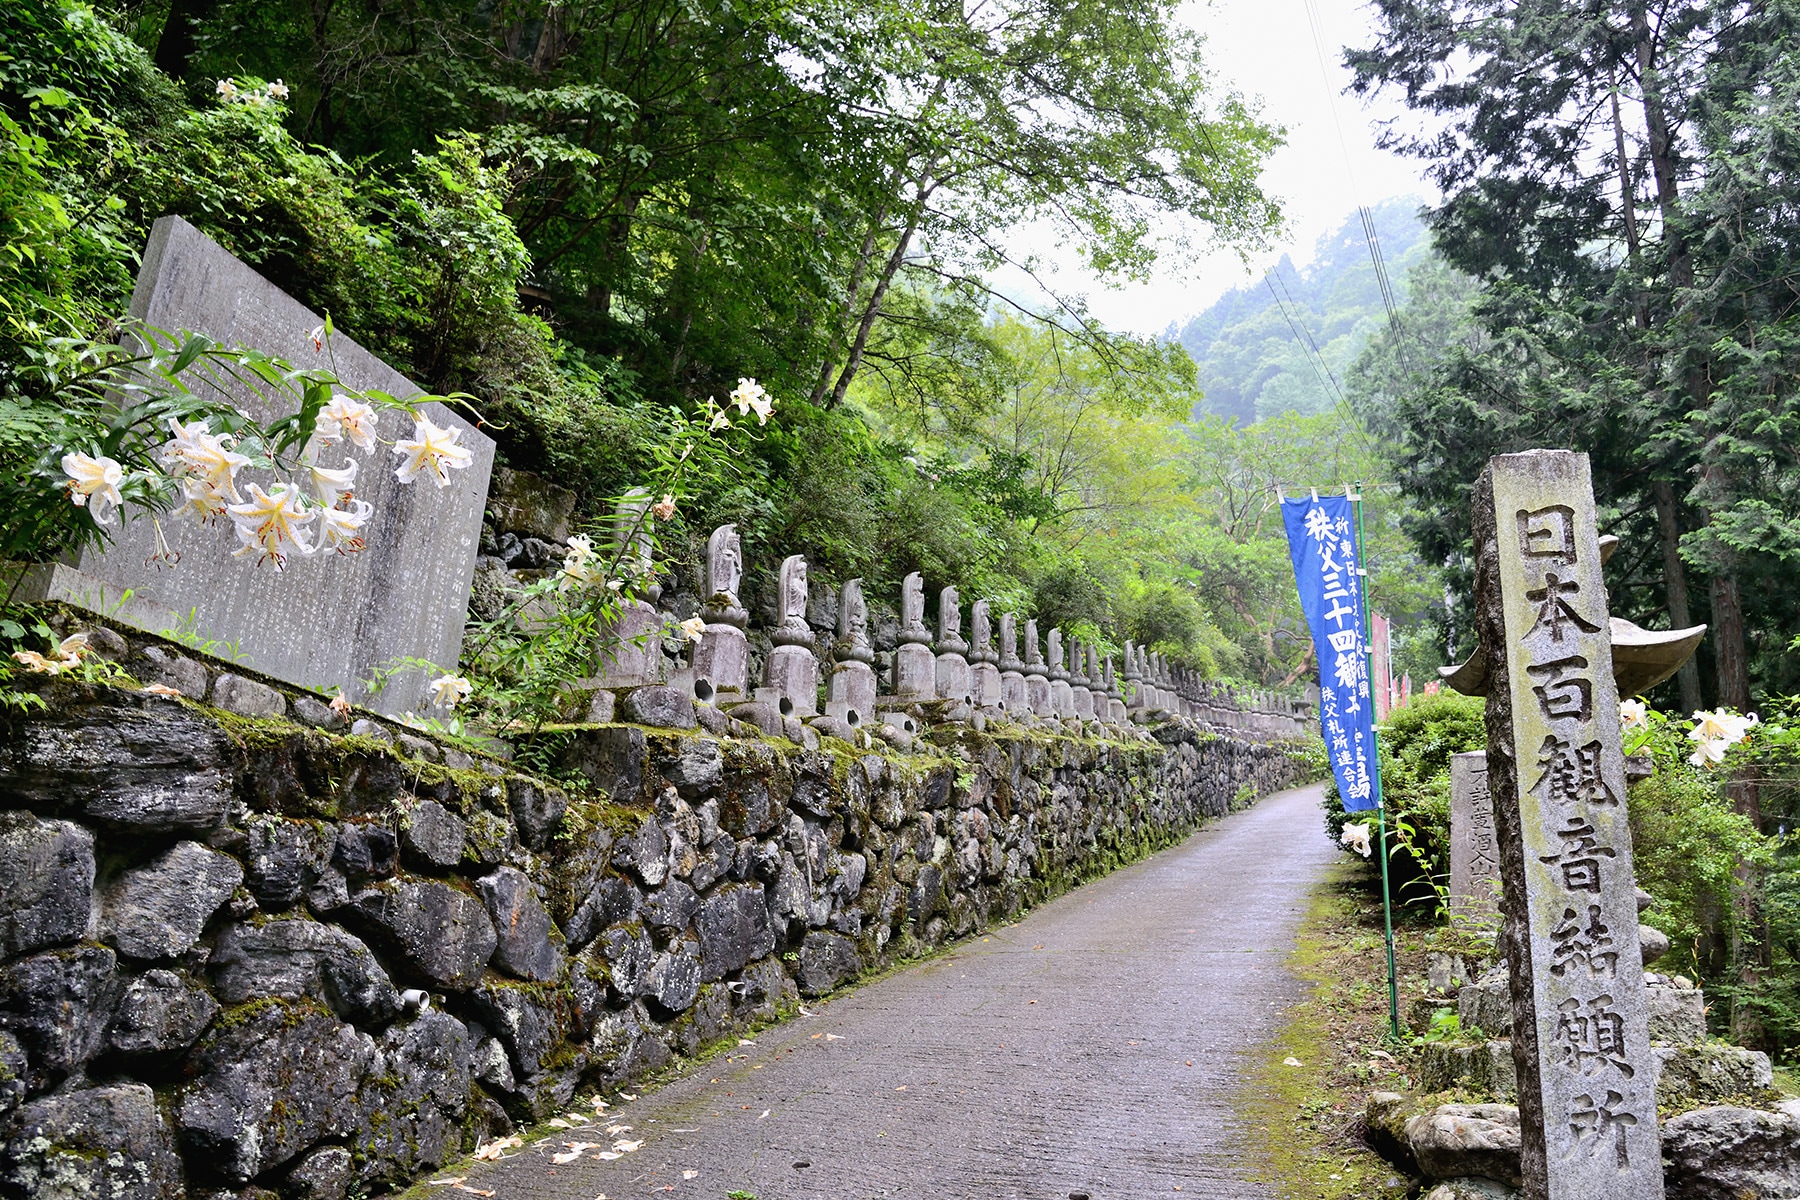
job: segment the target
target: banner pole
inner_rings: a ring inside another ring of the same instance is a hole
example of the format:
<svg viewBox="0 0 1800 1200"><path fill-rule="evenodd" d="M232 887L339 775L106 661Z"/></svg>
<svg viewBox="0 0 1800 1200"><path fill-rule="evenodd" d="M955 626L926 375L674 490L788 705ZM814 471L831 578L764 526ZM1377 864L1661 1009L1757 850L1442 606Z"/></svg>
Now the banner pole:
<svg viewBox="0 0 1800 1200"><path fill-rule="evenodd" d="M1381 778L1378 726L1371 724L1372 788L1376 806L1380 852L1391 1038L1397 1042L1402 1038L1398 1013L1396 964L1389 871L1389 856ZM1369 605L1361 480L1355 483L1351 497L1357 536L1358 571L1362 584L1360 591L1365 654L1368 658L1369 676L1373 684L1373 649Z"/></svg>

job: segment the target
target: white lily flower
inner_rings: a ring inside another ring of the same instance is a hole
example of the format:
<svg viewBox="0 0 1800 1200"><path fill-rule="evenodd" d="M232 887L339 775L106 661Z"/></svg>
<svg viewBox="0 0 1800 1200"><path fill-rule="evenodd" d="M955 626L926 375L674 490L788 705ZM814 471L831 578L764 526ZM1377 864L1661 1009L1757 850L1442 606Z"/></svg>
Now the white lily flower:
<svg viewBox="0 0 1800 1200"><path fill-rule="evenodd" d="M1348 823L1343 826L1339 841L1342 845L1366 858L1370 857L1372 852L1370 823Z"/></svg>
<svg viewBox="0 0 1800 1200"><path fill-rule="evenodd" d="M228 498L202 478L181 478L180 483L185 502L172 512L172 517L179 517L192 514L201 524L208 523L228 510Z"/></svg>
<svg viewBox="0 0 1800 1200"><path fill-rule="evenodd" d="M267 94L273 98L283 100L287 99L290 93L290 89L281 79L277 80L267 85Z"/></svg>
<svg viewBox="0 0 1800 1200"><path fill-rule="evenodd" d="M346 437L361 450L367 453L374 450L378 431L379 416L373 406L340 393L335 393L329 403L320 411L315 424L316 434L325 445Z"/></svg>
<svg viewBox="0 0 1800 1200"><path fill-rule="evenodd" d="M697 616L680 622L679 628L682 634L691 642L698 643L703 639L705 624L703 618Z"/></svg>
<svg viewBox="0 0 1800 1200"><path fill-rule="evenodd" d="M652 515L659 520L667 520L673 517L677 507L675 497L671 494L664 494L661 501L651 507Z"/></svg>
<svg viewBox="0 0 1800 1200"><path fill-rule="evenodd" d="M1687 761L1696 766L1721 763L1729 748L1743 740L1759 720L1755 713L1739 715L1720 708L1714 711L1698 711L1693 714L1696 723L1689 733L1689 738L1699 744Z"/></svg>
<svg viewBox="0 0 1800 1200"><path fill-rule="evenodd" d="M451 708L455 706L472 693L472 684L467 678L452 674L446 674L430 682L430 701L433 706Z"/></svg>
<svg viewBox="0 0 1800 1200"><path fill-rule="evenodd" d="M307 464L314 496L327 508L334 508L353 491L358 464L354 459L348 459L343 468L333 470L323 468L314 463Z"/></svg>
<svg viewBox="0 0 1800 1200"><path fill-rule="evenodd" d="M315 354L323 351L325 330L323 323L313 328L307 335L313 346Z"/></svg>
<svg viewBox="0 0 1800 1200"><path fill-rule="evenodd" d="M394 473L402 484L410 484L422 472L429 472L439 488L449 486L449 470L467 468L472 461L472 452L457 444L461 431L453 427L438 427L424 417L417 417L414 440L397 442L392 451L406 460Z"/></svg>
<svg viewBox="0 0 1800 1200"><path fill-rule="evenodd" d="M374 510L374 505L362 500L352 500L349 508L328 507L320 513L319 548L332 548L342 555L362 551L367 545L359 532Z"/></svg>
<svg viewBox="0 0 1800 1200"><path fill-rule="evenodd" d="M170 441L163 444L157 451L157 459L165 468L176 474L183 473L189 455L199 449L198 439L210 433L210 419L203 419L184 424L176 417L172 416L167 419L172 436Z"/></svg>
<svg viewBox="0 0 1800 1200"><path fill-rule="evenodd" d="M268 493L256 484L248 484L249 501L228 506L226 510L232 517L241 544L234 557L257 554L259 563L273 558L278 569L284 568L288 549L304 557L312 554L314 548L306 539L303 529L318 513L309 510L299 489L288 483L278 483Z"/></svg>
<svg viewBox="0 0 1800 1200"><path fill-rule="evenodd" d="M239 89L232 79L222 79L216 82L215 90L216 94L228 100L234 99L238 95Z"/></svg>
<svg viewBox="0 0 1800 1200"><path fill-rule="evenodd" d="M158 458L174 478L199 480L212 492L236 502L240 500L234 481L238 472L252 463L250 458L231 449L222 435L212 434L208 419L182 425L176 418L170 418L169 425L174 436L158 450ZM191 500L193 491L183 488Z"/></svg>
<svg viewBox="0 0 1800 1200"><path fill-rule="evenodd" d="M746 414L761 405L766 399L766 392L754 378L740 377L736 388L730 393L728 398L737 408L740 415Z"/></svg>
<svg viewBox="0 0 1800 1200"><path fill-rule="evenodd" d="M117 461L105 456L93 457L76 452L63 455L61 466L68 478L66 484L72 503L78 507L86 507L98 524L111 524L113 511L123 503L119 487L123 479L123 469Z"/></svg>
<svg viewBox="0 0 1800 1200"><path fill-rule="evenodd" d="M574 535L569 540L569 548L565 555L560 573L565 579L582 584L591 583L595 578L594 560L595 556L591 539L585 535Z"/></svg>
<svg viewBox="0 0 1800 1200"><path fill-rule="evenodd" d="M1647 729L1649 725L1647 705L1642 701L1633 699L1620 700L1619 707L1622 730Z"/></svg>

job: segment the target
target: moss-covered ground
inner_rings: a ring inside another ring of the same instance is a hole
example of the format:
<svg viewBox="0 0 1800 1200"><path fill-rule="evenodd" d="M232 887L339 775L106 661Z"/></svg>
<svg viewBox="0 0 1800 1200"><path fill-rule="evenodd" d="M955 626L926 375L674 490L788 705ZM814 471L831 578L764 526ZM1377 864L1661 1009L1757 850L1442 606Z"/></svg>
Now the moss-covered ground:
<svg viewBox="0 0 1800 1200"><path fill-rule="evenodd" d="M1287 1009L1281 1030L1247 1072L1240 1107L1249 1133L1246 1157L1284 1200L1340 1200L1406 1196L1414 1182L1377 1155L1362 1140L1362 1116L1370 1091L1408 1091L1407 1053L1390 1038L1382 907L1367 863L1347 860L1334 865L1312 891L1289 968L1313 987L1307 999ZM1395 933L1404 1031L1407 999L1422 994L1431 929L1405 921L1403 912Z"/></svg>

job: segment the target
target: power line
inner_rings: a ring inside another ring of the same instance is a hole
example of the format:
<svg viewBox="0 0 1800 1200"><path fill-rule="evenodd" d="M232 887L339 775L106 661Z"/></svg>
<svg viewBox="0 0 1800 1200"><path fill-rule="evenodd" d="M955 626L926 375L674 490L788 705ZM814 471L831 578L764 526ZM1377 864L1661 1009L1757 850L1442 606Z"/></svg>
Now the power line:
<svg viewBox="0 0 1800 1200"><path fill-rule="evenodd" d="M1331 390L1340 402L1344 401L1343 392L1320 348L1310 332L1310 327L1303 324L1300 332L1307 345L1330 381ZM1285 280L1281 279L1278 272L1273 272L1296 312L1305 313L1306 309L1293 295Z"/></svg>
<svg viewBox="0 0 1800 1200"><path fill-rule="evenodd" d="M1281 296L1276 290L1272 281L1273 269L1264 276L1265 284L1289 326L1294 337L1322 389L1336 393L1341 403L1343 397L1337 391L1335 379L1330 377L1328 369L1318 358L1315 346L1308 354L1311 340L1289 311Z"/></svg>

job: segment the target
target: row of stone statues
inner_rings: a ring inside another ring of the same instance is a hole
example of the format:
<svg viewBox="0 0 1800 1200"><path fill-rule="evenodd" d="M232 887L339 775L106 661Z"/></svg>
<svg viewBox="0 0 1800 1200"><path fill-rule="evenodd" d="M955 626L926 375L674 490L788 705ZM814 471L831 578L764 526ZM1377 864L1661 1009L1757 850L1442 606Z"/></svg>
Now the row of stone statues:
<svg viewBox="0 0 1800 1200"><path fill-rule="evenodd" d="M1277 738L1298 733L1299 706L1270 694L1259 714L1148 649L1126 642L1119 672L1112 657L1051 629L1042 643L1035 619L1024 620L1022 658L1015 614L999 615L997 651L988 600L977 600L970 609L971 636L963 638L961 600L954 585L940 591L936 637L926 628L923 577L913 572L903 583L897 644L886 689L877 678L868 607L857 578L841 585L836 632L824 667L824 707L818 707L822 668L807 615L809 596L807 564L801 555L788 556L780 567L777 611L761 685L752 689L749 677L748 611L739 599L744 557L735 525L723 525L709 537L700 635L692 651L690 685L695 697L774 733L793 719L846 739L860 725L899 722L920 703L944 702L933 714L947 720L1006 719L1027 724L1127 723L1174 716ZM660 681L659 621L652 601L629 601L608 637L600 683L622 688ZM647 518L634 512L632 529L641 533Z"/></svg>

